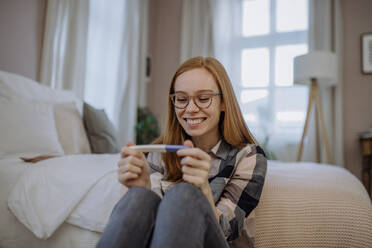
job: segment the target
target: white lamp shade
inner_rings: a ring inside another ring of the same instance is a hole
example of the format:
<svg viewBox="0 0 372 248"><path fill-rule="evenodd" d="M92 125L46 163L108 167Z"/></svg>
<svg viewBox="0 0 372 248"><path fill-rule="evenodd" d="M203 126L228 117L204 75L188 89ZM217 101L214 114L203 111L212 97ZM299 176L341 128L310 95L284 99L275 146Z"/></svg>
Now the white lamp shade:
<svg viewBox="0 0 372 248"><path fill-rule="evenodd" d="M337 82L337 57L335 53L324 51L315 51L304 55L298 56L294 58L294 82L298 84L310 84L311 79L316 79L320 86L334 86Z"/></svg>

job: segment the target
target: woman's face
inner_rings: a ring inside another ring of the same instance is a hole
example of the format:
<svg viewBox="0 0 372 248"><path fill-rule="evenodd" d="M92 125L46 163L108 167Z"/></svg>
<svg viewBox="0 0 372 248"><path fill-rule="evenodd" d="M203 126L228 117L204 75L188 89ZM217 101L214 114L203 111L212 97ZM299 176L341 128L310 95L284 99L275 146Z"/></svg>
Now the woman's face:
<svg viewBox="0 0 372 248"><path fill-rule="evenodd" d="M205 105L210 94L220 93L217 83L211 73L203 68L197 68L185 72L178 76L175 82L174 88L174 92L180 96L179 101L180 103L187 102L187 97L189 97L189 102L186 108L182 109L175 107L175 112L179 122L187 134L192 137L204 138L213 140L219 137L219 130L218 126L221 113L224 109L224 105L221 101L221 96L213 96L211 99L211 103L209 107L205 108L198 107L194 102L199 102L199 105Z"/></svg>

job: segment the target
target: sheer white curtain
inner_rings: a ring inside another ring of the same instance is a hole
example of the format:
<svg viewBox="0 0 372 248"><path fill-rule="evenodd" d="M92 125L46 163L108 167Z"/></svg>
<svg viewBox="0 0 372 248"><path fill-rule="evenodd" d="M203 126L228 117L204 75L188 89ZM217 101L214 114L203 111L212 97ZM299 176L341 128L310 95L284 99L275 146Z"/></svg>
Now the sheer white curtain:
<svg viewBox="0 0 372 248"><path fill-rule="evenodd" d="M336 87L326 88L320 88L322 102L323 106L324 118L327 131L327 136L331 150L334 164L343 166L343 146L342 117L342 75L341 71L342 57L342 30L341 7L339 0L310 0L310 16L309 45L310 51L317 50L322 50L335 52L338 56L339 70L338 81ZM321 150L320 162L325 162L324 147L317 147L320 143L315 141L316 134L319 133L315 121L314 110L311 118L311 122L306 144L308 147L304 155L309 160L316 161L316 150Z"/></svg>
<svg viewBox="0 0 372 248"><path fill-rule="evenodd" d="M241 0L231 0L227 1L223 0L183 0L182 5L181 39L181 51L180 58L182 62L189 58L197 56L213 56L219 58L229 72L234 66L234 55L232 52L233 41L234 37L238 31L236 24L238 23L237 14L239 15L240 5ZM229 73L230 77L234 73Z"/></svg>
<svg viewBox="0 0 372 248"><path fill-rule="evenodd" d="M40 80L42 84L50 86L55 89L64 89L73 91L78 97L82 98L84 94L84 89L86 61L88 29L89 11L89 1L71 1L49 0L47 3L46 24L45 29L41 62Z"/></svg>
<svg viewBox="0 0 372 248"><path fill-rule="evenodd" d="M235 91L239 90L235 82L239 82L240 81L238 65L237 61L240 57L240 54L237 54L234 48L235 43L234 42L240 34L241 30L241 26L240 22L241 16L241 0L232 0L228 1L220 0L214 0L214 13L213 38L214 56L223 64L229 75L234 87Z"/></svg>
<svg viewBox="0 0 372 248"><path fill-rule="evenodd" d="M147 42L147 22L148 0L133 1L129 0L113 0L109 2L102 0L66 1L52 0L48 2L46 31L42 59L42 82L56 89L68 89L74 91L76 95L95 107L104 109L117 128L121 145L129 141L135 141L135 134L136 112L138 104L145 104L145 61Z"/></svg>
<svg viewBox="0 0 372 248"><path fill-rule="evenodd" d="M135 134L136 112L139 101L143 101L144 95L139 93L146 92L143 88L145 84L145 70L144 65L146 49L147 17L147 9L148 5L147 0L134 1L130 0L110 0L110 3L104 0L91 0L91 6L89 24L89 33L86 80L86 88L84 98L88 103L100 108L104 108L112 121L119 131L119 139L122 145L128 141L135 142Z"/></svg>
<svg viewBox="0 0 372 248"><path fill-rule="evenodd" d="M198 56L213 56L213 26L214 0L185 0L182 2L181 43L181 52L180 57L181 63L186 60L193 57Z"/></svg>

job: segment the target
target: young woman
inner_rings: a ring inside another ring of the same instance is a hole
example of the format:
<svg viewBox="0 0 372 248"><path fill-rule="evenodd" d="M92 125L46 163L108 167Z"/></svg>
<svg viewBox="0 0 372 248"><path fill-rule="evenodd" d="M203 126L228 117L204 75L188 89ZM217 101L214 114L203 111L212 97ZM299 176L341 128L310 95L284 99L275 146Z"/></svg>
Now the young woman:
<svg viewBox="0 0 372 248"><path fill-rule="evenodd" d="M128 143L122 150L122 158L118 163L118 180L129 189L115 207L98 245L100 247L227 247L231 246L253 247L254 221L252 211L257 205L262 191L266 172L266 159L263 151L258 145L246 126L233 91L230 81L223 66L214 58L195 57L184 62L177 70L170 84L169 92L167 125L164 134L156 140L154 144L183 144L189 147L174 153L149 153L146 158L143 153L131 148L132 143Z"/></svg>

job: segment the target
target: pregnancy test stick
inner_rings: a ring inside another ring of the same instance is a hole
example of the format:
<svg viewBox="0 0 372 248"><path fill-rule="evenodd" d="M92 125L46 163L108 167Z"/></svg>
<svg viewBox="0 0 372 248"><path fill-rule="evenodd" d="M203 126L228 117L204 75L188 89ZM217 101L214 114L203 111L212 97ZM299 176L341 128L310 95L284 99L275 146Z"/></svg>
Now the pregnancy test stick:
<svg viewBox="0 0 372 248"><path fill-rule="evenodd" d="M131 149L135 149L144 152L176 152L180 149L190 148L190 147L182 145L138 145L134 146L130 146Z"/></svg>

